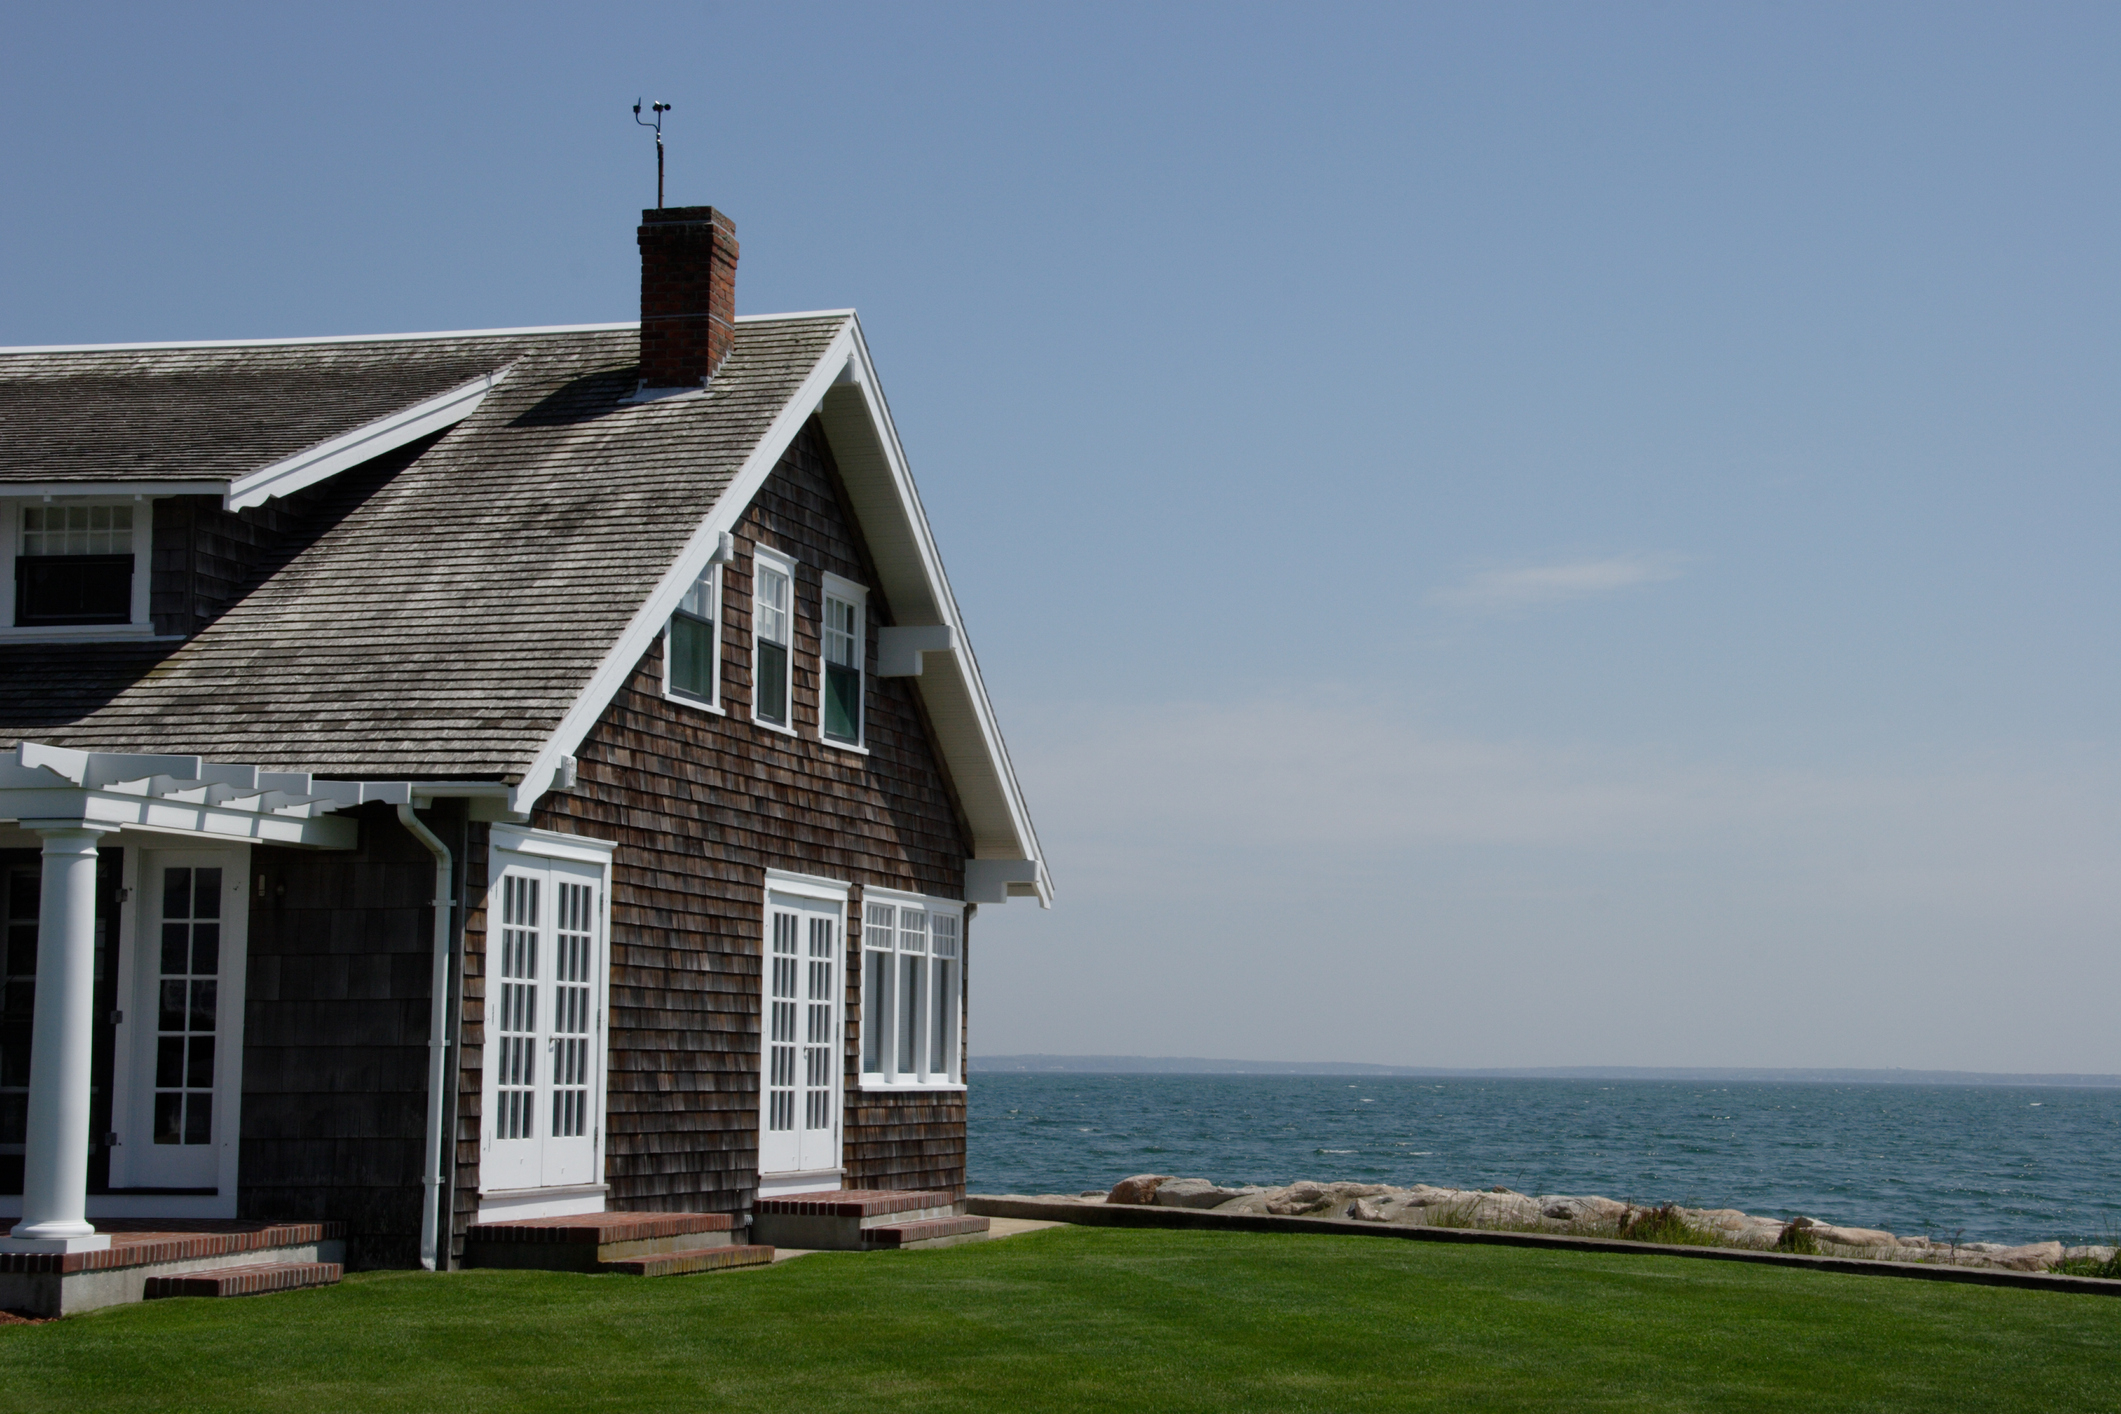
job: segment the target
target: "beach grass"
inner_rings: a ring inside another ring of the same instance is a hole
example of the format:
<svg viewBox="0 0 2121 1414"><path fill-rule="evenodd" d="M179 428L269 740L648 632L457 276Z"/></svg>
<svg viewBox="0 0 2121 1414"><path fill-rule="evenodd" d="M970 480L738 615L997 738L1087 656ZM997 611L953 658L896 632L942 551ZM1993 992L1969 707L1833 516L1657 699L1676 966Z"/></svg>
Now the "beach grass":
<svg viewBox="0 0 2121 1414"><path fill-rule="evenodd" d="M513 1271L355 1274L337 1288L248 1299L160 1301L45 1324L0 1327L0 1387L9 1410L582 1411L1297 1411L1574 1409L1685 1410L2049 1410L2121 1408L2121 1299L1665 1258L1305 1235L1065 1227L935 1252L809 1255L770 1269L658 1280Z"/></svg>

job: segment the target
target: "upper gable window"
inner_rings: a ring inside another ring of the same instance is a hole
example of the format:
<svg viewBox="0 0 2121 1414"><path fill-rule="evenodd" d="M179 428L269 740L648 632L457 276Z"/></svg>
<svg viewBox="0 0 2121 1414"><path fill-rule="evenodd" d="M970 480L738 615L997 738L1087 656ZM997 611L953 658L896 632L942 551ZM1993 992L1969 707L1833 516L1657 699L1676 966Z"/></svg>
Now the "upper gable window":
<svg viewBox="0 0 2121 1414"><path fill-rule="evenodd" d="M753 633L753 717L757 722L785 730L790 729L790 702L792 682L792 659L794 562L787 557L761 547L754 550Z"/></svg>
<svg viewBox="0 0 2121 1414"><path fill-rule="evenodd" d="M684 595L668 624L665 644L666 690L671 696L712 707L719 703L719 615L720 565L711 565Z"/></svg>
<svg viewBox="0 0 2121 1414"><path fill-rule="evenodd" d="M136 531L145 527L145 517L132 505L47 504L22 506L13 546L13 627L32 628L130 624L143 617L136 593L137 557Z"/></svg>
<svg viewBox="0 0 2121 1414"><path fill-rule="evenodd" d="M821 642L823 695L820 716L820 733L825 740L856 748L863 745L864 715L864 628L866 616L866 591L857 584L826 573L824 580Z"/></svg>

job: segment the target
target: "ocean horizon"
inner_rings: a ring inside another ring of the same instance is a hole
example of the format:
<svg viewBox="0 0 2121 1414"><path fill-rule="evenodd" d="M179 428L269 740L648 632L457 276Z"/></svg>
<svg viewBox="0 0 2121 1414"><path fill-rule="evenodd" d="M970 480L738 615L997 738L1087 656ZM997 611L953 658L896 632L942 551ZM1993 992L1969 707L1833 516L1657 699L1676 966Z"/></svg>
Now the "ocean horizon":
<svg viewBox="0 0 2121 1414"><path fill-rule="evenodd" d="M2112 1243L2121 1229L2114 1160L2121 1155L2121 1088L2086 1084L1749 1079L1472 1073L1237 1072L1005 1069L972 1064L967 1181L975 1193L1100 1191L1130 1173L1159 1172L1235 1185L1345 1180L1588 1195L1819 1220L1952 1241Z"/></svg>

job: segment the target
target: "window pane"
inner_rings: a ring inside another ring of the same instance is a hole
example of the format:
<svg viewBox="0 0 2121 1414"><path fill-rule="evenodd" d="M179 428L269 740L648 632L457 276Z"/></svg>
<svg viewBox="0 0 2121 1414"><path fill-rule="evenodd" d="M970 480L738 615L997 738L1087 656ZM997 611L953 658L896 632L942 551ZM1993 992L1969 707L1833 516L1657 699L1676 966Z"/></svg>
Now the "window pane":
<svg viewBox="0 0 2121 1414"><path fill-rule="evenodd" d="M855 608L851 603L828 595L824 602L824 655L827 663L848 667L857 666L856 659Z"/></svg>
<svg viewBox="0 0 2121 1414"><path fill-rule="evenodd" d="M755 715L761 720L783 727L788 726L788 650L780 644L762 641L758 646L755 692Z"/></svg>
<svg viewBox="0 0 2121 1414"><path fill-rule="evenodd" d="M761 564L757 569L754 612L757 635L763 641L786 646L788 642L788 611L790 592L790 578L782 571Z"/></svg>
<svg viewBox="0 0 2121 1414"><path fill-rule="evenodd" d="M824 734L830 739L859 744L862 680L860 672L852 668L828 664L825 677Z"/></svg>
<svg viewBox="0 0 2121 1414"><path fill-rule="evenodd" d="M670 620L668 641L671 658L669 681L673 692L707 701L714 697L714 656L716 645L715 627L711 621L680 614Z"/></svg>
<svg viewBox="0 0 2121 1414"><path fill-rule="evenodd" d="M898 1070L901 1076L913 1076L919 1074L921 1059L921 1021L927 1013L927 999L922 993L921 985L925 978L926 965L918 957L900 957L899 964Z"/></svg>
<svg viewBox="0 0 2121 1414"><path fill-rule="evenodd" d="M890 1025L890 1009L891 955L886 952L865 948L864 955L865 972L863 993L871 1012L862 1018L862 1071L869 1073L882 1073L886 1041Z"/></svg>
<svg viewBox="0 0 2121 1414"><path fill-rule="evenodd" d="M955 1028L951 1023L954 1013L954 964L939 960L931 964L934 975L934 995L932 1009L930 1078L946 1077L950 1074Z"/></svg>
<svg viewBox="0 0 2121 1414"><path fill-rule="evenodd" d="M687 590L678 607L678 611L699 619L710 620L714 618L714 577L716 570L711 568Z"/></svg>
<svg viewBox="0 0 2121 1414"><path fill-rule="evenodd" d="M16 626L111 624L130 623L134 558L129 554L73 553L18 557L15 564Z"/></svg>

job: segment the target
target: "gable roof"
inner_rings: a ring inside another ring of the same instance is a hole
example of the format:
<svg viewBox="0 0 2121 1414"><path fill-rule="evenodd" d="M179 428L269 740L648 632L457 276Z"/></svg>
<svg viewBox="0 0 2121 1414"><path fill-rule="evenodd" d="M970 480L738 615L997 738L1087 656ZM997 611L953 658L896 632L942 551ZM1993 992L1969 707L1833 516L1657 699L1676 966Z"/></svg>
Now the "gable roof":
<svg viewBox="0 0 2121 1414"><path fill-rule="evenodd" d="M129 366L158 406L190 377L210 408L212 479L225 485L319 431L341 436L353 417L373 422L385 397L420 398L466 372L508 374L480 391L483 401L378 485L354 476L339 520L195 637L176 646L0 644L0 735L101 752L177 752L341 778L506 782L512 810L527 811L603 711L807 418L822 416L899 623L948 625L959 651L930 655L918 683L982 857L1033 862L1040 899L1050 897L1034 834L853 313L742 318L731 353L703 393L634 404L635 325L261 346L112 350L101 370L117 397ZM403 355L411 373L372 375L371 398L331 422L290 410L265 417L255 443L238 436L244 408L279 407L224 387L272 365L291 405L313 387L291 369L309 359L332 372L369 368L385 355ZM81 485L141 480L160 414L114 420L110 449L67 450L94 440L47 435L44 444ZM54 387L106 355L66 349L29 373L18 404L56 426ZM35 360L26 351L0 360L0 383ZM176 455L154 463L153 480L180 480ZM4 467L25 464L11 446Z"/></svg>

